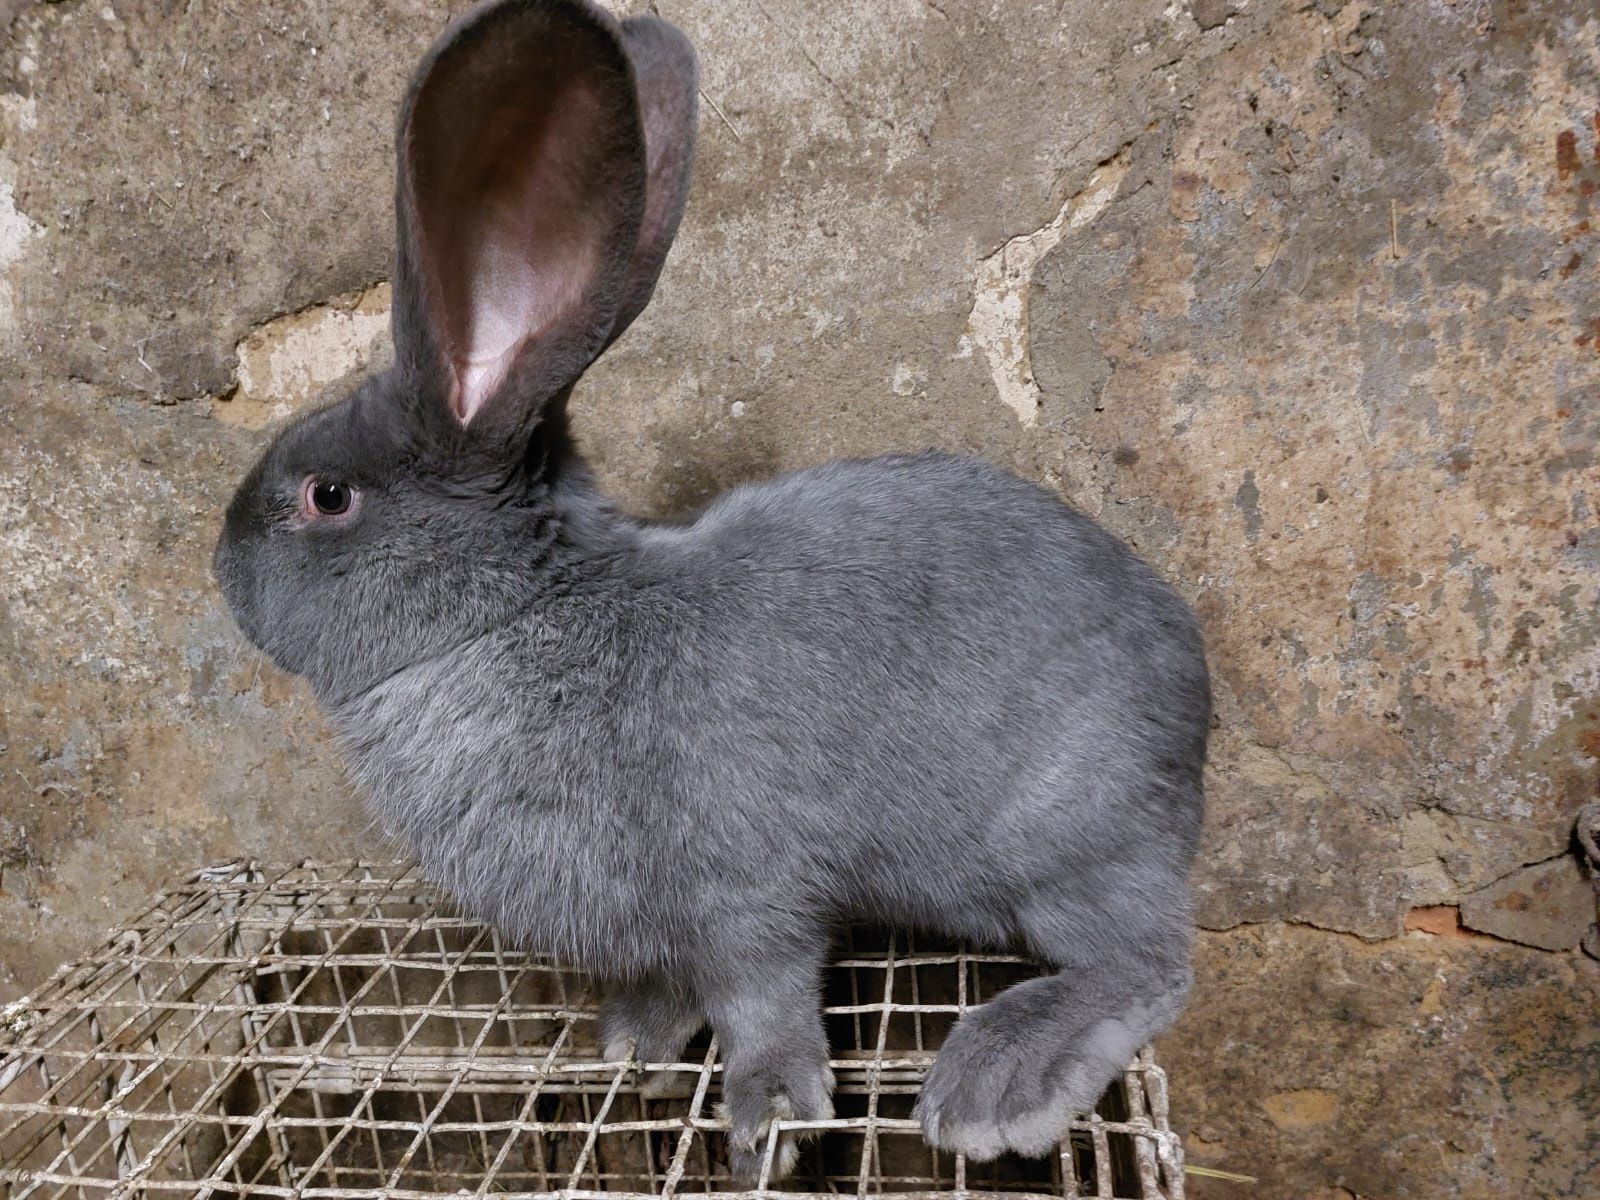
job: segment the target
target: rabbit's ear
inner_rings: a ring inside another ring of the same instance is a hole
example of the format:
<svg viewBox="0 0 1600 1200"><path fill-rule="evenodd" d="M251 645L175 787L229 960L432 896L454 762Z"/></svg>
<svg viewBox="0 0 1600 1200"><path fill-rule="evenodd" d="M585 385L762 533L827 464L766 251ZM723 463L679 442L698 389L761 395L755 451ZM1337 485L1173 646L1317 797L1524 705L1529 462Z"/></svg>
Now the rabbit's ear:
<svg viewBox="0 0 1600 1200"><path fill-rule="evenodd" d="M646 146L647 182L645 210L617 316L607 342L615 340L647 305L674 238L687 200L695 145L698 92L698 70L692 45L677 28L654 16L636 16L623 23L623 35L634 72Z"/></svg>
<svg viewBox="0 0 1600 1200"><path fill-rule="evenodd" d="M397 359L424 395L415 399L444 405L460 425L514 433L530 429L550 399L569 387L608 341L633 290L629 280L647 200L645 136L625 34L613 18L587 0L488 0L467 11L439 37L417 70L401 112L398 134L397 226L398 254L394 318Z"/></svg>

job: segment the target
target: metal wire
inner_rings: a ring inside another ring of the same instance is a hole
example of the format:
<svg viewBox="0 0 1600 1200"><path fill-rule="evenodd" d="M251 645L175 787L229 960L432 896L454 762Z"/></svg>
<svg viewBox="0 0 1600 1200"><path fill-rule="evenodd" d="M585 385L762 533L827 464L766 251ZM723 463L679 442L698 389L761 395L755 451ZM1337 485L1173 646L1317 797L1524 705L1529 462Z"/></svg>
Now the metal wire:
<svg viewBox="0 0 1600 1200"><path fill-rule="evenodd" d="M165 893L89 957L63 968L36 997L0 1011L0 1196L15 1200L250 1197L423 1200L445 1197L666 1197L707 1192L740 1196L932 1195L1182 1200L1182 1145L1168 1126L1166 1077L1146 1048L1052 1158L977 1164L929 1150L909 1113L939 1043L961 1013L1035 971L1025 960L856 929L843 936L829 978L824 1007L838 1084L834 1119L777 1123L757 1191L741 1191L727 1173L726 1122L718 1116L721 1065L714 1039L695 1042L683 1062L636 1064L600 1060L596 999L583 979L546 958L505 947L492 929L463 918L407 863L267 865L239 861L204 871ZM795 1174L772 1181L772 1159L784 1134L808 1139Z"/></svg>

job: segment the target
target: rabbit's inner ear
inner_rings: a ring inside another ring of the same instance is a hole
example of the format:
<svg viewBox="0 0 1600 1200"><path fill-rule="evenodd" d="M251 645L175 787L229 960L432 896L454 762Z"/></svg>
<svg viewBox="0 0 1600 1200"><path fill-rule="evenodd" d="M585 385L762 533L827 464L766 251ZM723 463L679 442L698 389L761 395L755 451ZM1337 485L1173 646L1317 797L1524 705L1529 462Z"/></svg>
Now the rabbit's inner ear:
<svg viewBox="0 0 1600 1200"><path fill-rule="evenodd" d="M585 195L581 183L545 166L560 156L563 143L598 121L600 106L576 89L558 111L539 113L499 112L491 118L505 129L481 139L482 156L477 164L481 173L475 180L463 170L454 185L435 189L424 225L432 252L456 379L451 398L452 413L465 425L502 386L523 346L566 315L583 308L587 286L594 279L605 230L592 228L591 197ZM528 118L545 116L542 128Z"/></svg>
<svg viewBox="0 0 1600 1200"><path fill-rule="evenodd" d="M521 429L537 419L545 401L572 383L602 347L615 322L621 283L637 241L644 194L644 146L632 75L615 23L589 5L504 3L476 7L442 38L424 62L402 119L399 205L402 268L396 280L413 291L397 298L397 311L422 316L424 328L396 328L396 338L438 349L451 412L462 425L489 418Z"/></svg>

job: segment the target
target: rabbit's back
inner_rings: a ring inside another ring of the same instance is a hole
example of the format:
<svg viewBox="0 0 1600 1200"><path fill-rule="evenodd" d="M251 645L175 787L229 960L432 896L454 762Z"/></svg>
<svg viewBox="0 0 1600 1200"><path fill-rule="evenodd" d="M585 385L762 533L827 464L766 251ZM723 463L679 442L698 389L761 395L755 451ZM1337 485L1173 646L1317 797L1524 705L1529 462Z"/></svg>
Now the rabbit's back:
<svg viewBox="0 0 1600 1200"><path fill-rule="evenodd" d="M806 663L854 665L857 681L850 694L871 699L873 676L905 671L1013 706L1032 695L1054 713L1064 705L1149 703L1154 688L1182 719L1173 730L1180 737L1203 732L1209 702L1200 628L1184 601L1121 541L1046 490L978 460L939 453L834 462L731 491L713 503L693 525L658 534L664 552L647 570L682 575L678 589L700 619L688 623L712 633L736 666L790 667L790 682L804 683ZM943 693L925 692L920 708L939 708Z"/></svg>
<svg viewBox="0 0 1600 1200"><path fill-rule="evenodd" d="M1078 869L1087 879L1110 862L1147 861L1180 889L1198 833L1209 696L1200 632L1186 605L1121 542L1044 490L973 459L927 455L834 463L731 492L710 506L694 525L650 535L645 559L686 603L659 721L674 728L687 804L708 803L707 824L729 849L767 865L794 860L797 874L828 879L831 895L852 893L861 912L910 919L929 917L976 935L1005 925L1006 895L1039 895L1040 880Z"/></svg>

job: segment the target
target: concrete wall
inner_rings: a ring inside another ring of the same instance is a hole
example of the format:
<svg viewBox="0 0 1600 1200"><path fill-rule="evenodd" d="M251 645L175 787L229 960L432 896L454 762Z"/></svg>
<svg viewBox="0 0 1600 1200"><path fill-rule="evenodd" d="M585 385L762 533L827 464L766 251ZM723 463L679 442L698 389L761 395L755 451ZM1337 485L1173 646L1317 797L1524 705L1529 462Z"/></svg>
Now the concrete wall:
<svg viewBox="0 0 1600 1200"><path fill-rule="evenodd" d="M1578 947L1595 903L1567 848L1572 816L1600 779L1600 211L1600 19L1587 1L1221 0L663 0L702 49L706 96L696 190L654 307L591 375L576 401L581 437L606 483L642 512L681 508L735 481L840 455L935 445L976 453L1051 485L1133 542L1194 600L1209 629L1219 700L1195 1004L1163 1046L1192 1160L1258 1175L1256 1187L1196 1182L1201 1197L1600 1195L1600 977ZM304 690L244 651L206 576L219 511L269 423L386 353L391 118L402 79L451 7L440 0L4 1L0 71L0 999L30 989L166 878L223 857L380 854Z"/></svg>

